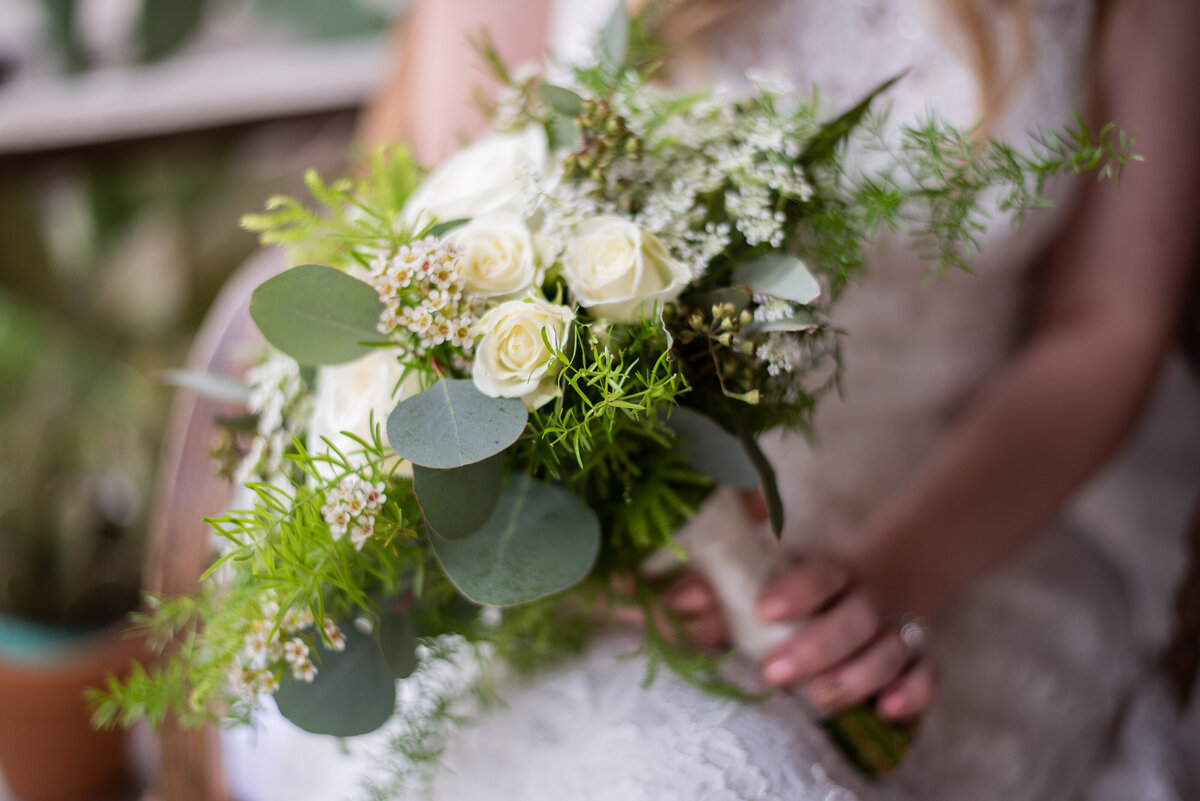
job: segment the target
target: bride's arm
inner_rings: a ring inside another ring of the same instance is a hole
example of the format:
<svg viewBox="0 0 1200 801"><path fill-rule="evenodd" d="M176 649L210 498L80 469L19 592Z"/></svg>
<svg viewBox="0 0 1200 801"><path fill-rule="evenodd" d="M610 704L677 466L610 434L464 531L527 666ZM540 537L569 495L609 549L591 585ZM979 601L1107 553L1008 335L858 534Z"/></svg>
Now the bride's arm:
<svg viewBox="0 0 1200 801"><path fill-rule="evenodd" d="M494 82L471 43L486 29L505 63L512 65L541 60L545 48L551 0L521 0L520 4L498 0L415 0L403 25L397 29L399 61L364 116L359 133L361 143L370 146L389 141L405 141L423 164L434 165L460 145L464 139L481 133L487 123L475 103L477 90L489 97Z"/></svg>
<svg viewBox="0 0 1200 801"><path fill-rule="evenodd" d="M1200 53L1192 36L1200 27L1200 7L1191 0L1156 0L1120 5L1103 52L1104 116L1140 128L1136 144L1146 161L1127 170L1120 188L1095 184L1085 195L1048 260L1045 286L1032 336L1010 363L991 380L908 482L869 517L845 558L851 567L803 563L763 594L759 609L769 620L801 617L834 599L811 623L764 660L764 674L777 684L809 679L814 696L835 688L839 705L882 692L879 705L885 713L910 714L927 705L933 687L927 669L883 679L895 666L881 663L877 643L892 637L880 622L904 611L932 615L1051 520L1065 500L1117 447L1141 411L1174 333L1197 230L1200 151L1193 138L1200 127L1200 107L1194 101L1194 79L1200 72ZM866 589L841 593L850 572L861 578Z"/></svg>
<svg viewBox="0 0 1200 801"><path fill-rule="evenodd" d="M1194 102L1194 79L1200 71L1194 32L1200 29L1200 7L1188 0L1123 3L1108 50L1105 116L1140 128L1135 145L1147 160L1128 169L1119 188L1093 183L1049 257L1044 288L1032 337L1011 363L991 381L955 427L900 493L889 499L867 523L853 560L894 608L933 613L1052 518L1069 494L1116 449L1140 413L1174 334L1196 237L1200 157L1194 138L1200 127L1200 106Z"/></svg>

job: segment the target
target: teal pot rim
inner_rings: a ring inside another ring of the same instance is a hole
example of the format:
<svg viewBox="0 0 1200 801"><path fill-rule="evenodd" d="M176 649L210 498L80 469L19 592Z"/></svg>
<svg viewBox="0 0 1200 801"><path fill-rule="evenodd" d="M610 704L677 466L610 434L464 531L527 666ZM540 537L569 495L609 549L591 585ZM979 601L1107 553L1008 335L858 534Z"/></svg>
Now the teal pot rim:
<svg viewBox="0 0 1200 801"><path fill-rule="evenodd" d="M97 650L110 650L114 638L124 638L124 632L130 624L126 619L105 626L81 628L35 622L0 612L0 666L44 670L77 662L81 656L92 654Z"/></svg>

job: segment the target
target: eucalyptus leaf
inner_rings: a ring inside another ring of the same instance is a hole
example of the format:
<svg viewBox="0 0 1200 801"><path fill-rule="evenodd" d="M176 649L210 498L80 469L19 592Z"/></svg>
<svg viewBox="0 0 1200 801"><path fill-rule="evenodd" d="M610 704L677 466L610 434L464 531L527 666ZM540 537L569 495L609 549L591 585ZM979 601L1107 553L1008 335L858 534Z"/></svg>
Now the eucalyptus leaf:
<svg viewBox="0 0 1200 801"><path fill-rule="evenodd" d="M580 138L580 132L573 119L559 116L552 119L547 126L547 135L550 149L556 151L573 149L577 144Z"/></svg>
<svg viewBox="0 0 1200 801"><path fill-rule="evenodd" d="M672 410L665 423L677 435L676 446L686 457L690 466L698 472L714 479L719 483L741 488L756 488L760 482L759 474L738 438L728 432L710 418L691 409L678 407Z"/></svg>
<svg viewBox="0 0 1200 801"><path fill-rule="evenodd" d="M410 615L404 612L387 612L380 616L379 628L380 648L386 664L395 678L406 678L414 672L418 662L416 653L417 637L416 630Z"/></svg>
<svg viewBox="0 0 1200 801"><path fill-rule="evenodd" d="M300 728L313 733L345 737L360 735L376 730L393 715L396 701L395 679L381 652L379 644L373 636L361 634L352 626L344 626L343 631L346 642L344 652L331 651L318 641L315 646L314 661L319 671L311 684L292 678L289 672L285 675L274 697L281 714Z"/></svg>
<svg viewBox="0 0 1200 801"><path fill-rule="evenodd" d="M735 283L744 285L755 292L768 295L802 304L809 304L820 295L820 285L801 260L788 254L777 252L767 254L738 265L733 272L732 279Z"/></svg>
<svg viewBox="0 0 1200 801"><path fill-rule="evenodd" d="M480 461L501 452L518 438L526 425L528 414L523 401L511 398L492 398L479 391L471 380L452 380L442 379L427 390L400 402L388 417L387 434L392 448L402 457L424 467L448 469Z"/></svg>
<svg viewBox="0 0 1200 801"><path fill-rule="evenodd" d="M629 37L629 21L624 1L620 1L615 4L613 11L601 32L600 41L601 53L607 66L615 73L623 66L627 52Z"/></svg>
<svg viewBox="0 0 1200 801"><path fill-rule="evenodd" d="M784 511L774 469L759 447L752 433L747 430L740 430L739 436L746 453L759 474L761 481L761 487L768 510L770 524L773 532L778 537L782 533L784 521Z"/></svg>
<svg viewBox="0 0 1200 801"><path fill-rule="evenodd" d="M503 488L493 513L481 528L468 538L454 541L431 537L433 548L447 575L465 596L476 603L501 606L525 603L566 589L584 579L594 563L599 548L600 526L596 515L588 506L565 490L522 475L509 479Z"/></svg>
<svg viewBox="0 0 1200 801"><path fill-rule="evenodd" d="M775 332L794 332L814 330L820 326L817 320L811 315L802 313L793 316L776 320L753 322L741 328L741 336L746 337L752 337L762 333Z"/></svg>
<svg viewBox="0 0 1200 801"><path fill-rule="evenodd" d="M361 343L379 340L377 324L384 307L371 286L338 270L318 265L300 265L272 278L260 285L251 296L250 315L268 342L303 365L322 365L346 362L370 354L374 348Z"/></svg>
<svg viewBox="0 0 1200 801"><path fill-rule="evenodd" d="M496 504L503 482L504 455L500 453L477 462L450 469L436 469L413 465L413 488L426 521L436 534L447 539L460 539L473 533L487 520Z"/></svg>
<svg viewBox="0 0 1200 801"><path fill-rule="evenodd" d="M221 374L194 370L165 370L159 373L164 383L174 386L195 391L201 395L221 402L244 403L249 397L250 391L248 387L232 378Z"/></svg>
<svg viewBox="0 0 1200 801"><path fill-rule="evenodd" d="M568 89L550 84L540 84L537 88L537 92L543 101L553 110L567 117L576 117L583 113L583 100L579 95Z"/></svg>
<svg viewBox="0 0 1200 801"><path fill-rule="evenodd" d="M479 616L482 607L455 593L449 600L425 603L420 599L415 600L409 611L418 637L435 637L450 633L462 633L468 630Z"/></svg>
<svg viewBox="0 0 1200 801"><path fill-rule="evenodd" d="M470 218L458 218L434 224L427 229L426 235L438 238L442 237L454 230L470 222Z"/></svg>

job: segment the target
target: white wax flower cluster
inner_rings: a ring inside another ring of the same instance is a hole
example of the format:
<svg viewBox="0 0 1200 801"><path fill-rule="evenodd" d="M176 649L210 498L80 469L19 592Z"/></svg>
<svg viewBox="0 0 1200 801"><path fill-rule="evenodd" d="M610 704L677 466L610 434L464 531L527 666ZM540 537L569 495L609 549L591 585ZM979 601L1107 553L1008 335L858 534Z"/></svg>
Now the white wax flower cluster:
<svg viewBox="0 0 1200 801"><path fill-rule="evenodd" d="M462 348L469 347L475 336L475 318L473 305L462 297L467 283L461 274L458 253L454 248L431 236L402 247L395 255L374 263L369 280L384 304L378 327L380 333L391 335L419 355L433 347L449 341ZM397 337L397 329L403 330L405 336Z"/></svg>
<svg viewBox="0 0 1200 801"><path fill-rule="evenodd" d="M349 533L350 540L356 549L360 550L365 543L374 534L375 518L386 498L384 482L370 484L360 479L351 477L343 480L337 486L327 491L325 504L322 508L322 515L329 526L331 535L335 541Z"/></svg>
<svg viewBox="0 0 1200 801"><path fill-rule="evenodd" d="M235 697L253 707L257 707L262 696L273 694L279 687L277 665L283 663L295 680L311 683L319 672L312 659L309 641L318 635L305 633L315 627L315 620L309 608L288 609L277 628L274 622L281 608L272 593L267 593L260 603L260 616L249 623L249 630L242 648L229 673L229 686ZM322 621L321 630L325 642L332 651L343 651L346 646L345 635L333 619L327 617Z"/></svg>

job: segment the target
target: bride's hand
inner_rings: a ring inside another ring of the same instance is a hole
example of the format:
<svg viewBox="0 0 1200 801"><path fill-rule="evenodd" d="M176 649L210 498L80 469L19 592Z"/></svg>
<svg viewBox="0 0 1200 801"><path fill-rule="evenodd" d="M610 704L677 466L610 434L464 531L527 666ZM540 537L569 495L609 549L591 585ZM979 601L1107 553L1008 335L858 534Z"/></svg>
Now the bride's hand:
<svg viewBox="0 0 1200 801"><path fill-rule="evenodd" d="M698 572L687 570L662 595L662 605L679 619L684 635L693 643L704 648L716 648L729 642L728 630L723 619L717 598L708 582Z"/></svg>
<svg viewBox="0 0 1200 801"><path fill-rule="evenodd" d="M766 622L804 622L803 627L767 655L761 664L764 680L776 687L804 683L806 696L819 709L834 713L876 696L878 713L893 720L916 717L931 703L936 687L936 673L931 661L905 644L897 626L887 624L880 608L866 588L855 580L849 566L831 556L814 556L802 560L764 590L758 601L758 611Z"/></svg>

